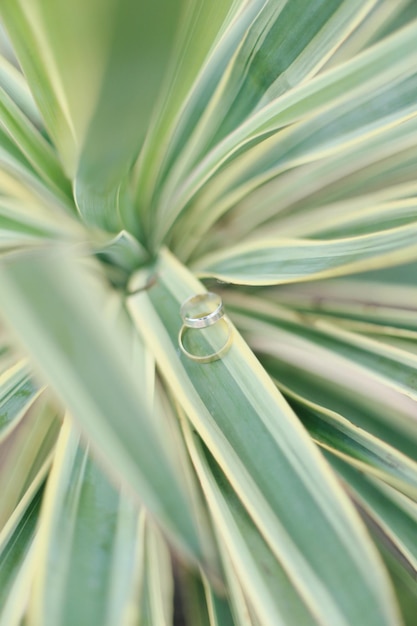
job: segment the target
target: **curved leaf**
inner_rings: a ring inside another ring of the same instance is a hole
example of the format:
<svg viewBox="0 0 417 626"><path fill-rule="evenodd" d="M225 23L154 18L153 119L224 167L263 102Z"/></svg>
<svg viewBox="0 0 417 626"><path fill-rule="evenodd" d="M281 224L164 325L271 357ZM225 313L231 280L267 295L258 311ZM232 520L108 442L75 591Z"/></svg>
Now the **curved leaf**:
<svg viewBox="0 0 417 626"><path fill-rule="evenodd" d="M369 622L395 624L397 619L383 576L377 583L374 574L382 571L377 563L370 578L369 567L363 568L365 551L372 562L376 557L370 543L320 455L271 381L234 329L232 349L220 360L203 365L194 362L182 354L178 346L178 333L181 327L180 304L191 294L203 291L200 283L165 251L153 270L157 275L150 289L141 291L129 298L128 307L138 328L146 328L144 339L173 392L218 463L273 552L283 565L289 577L303 594L311 610L327 625L355 623L358 606L369 615ZM217 333L199 337L199 349L212 350L219 338ZM149 276L145 271L137 276L131 287L146 284ZM348 589L340 582L347 577L359 584ZM305 515L309 520L309 527L304 526Z"/></svg>
<svg viewBox="0 0 417 626"><path fill-rule="evenodd" d="M42 499L42 490L38 485L35 491L29 494L11 517L7 526L0 534L0 626L20 626L28 601L31 583L36 565L33 546L36 534L40 507Z"/></svg>
<svg viewBox="0 0 417 626"><path fill-rule="evenodd" d="M414 259L417 257L417 250L415 243L417 232L417 222L404 226L362 236L331 240L289 240L283 239L254 241L203 257L194 264L194 268L201 277L214 277L226 283L249 285L268 285L279 284L331 277L350 273Z"/></svg>
<svg viewBox="0 0 417 626"><path fill-rule="evenodd" d="M54 626L88 624L92 626L107 626L131 624L132 615L126 607L137 604L140 582L138 568L140 553L143 548L140 541L138 508L112 485L83 448L79 444L79 439L67 423L63 428L50 474L40 518L40 526L36 544L36 555L37 569L29 610L28 624L33 625Z"/></svg>
<svg viewBox="0 0 417 626"><path fill-rule="evenodd" d="M379 478L411 497L417 499L417 464L394 448L363 429L359 428L340 415L306 399L292 391L277 381L278 387L284 394L292 407L316 443L340 457L345 461L365 473Z"/></svg>
<svg viewBox="0 0 417 626"><path fill-rule="evenodd" d="M108 297L105 290L91 279L93 275L81 270L75 257L53 249L35 253L10 255L0 263L0 276L2 283L0 298L2 310L32 354L42 373L75 416L108 469L135 490L136 494L160 521L178 548L195 557L200 555L199 542L184 494L165 452L165 445L157 435L146 405L146 380L136 380L131 371L126 328L103 314L102 308Z"/></svg>
<svg viewBox="0 0 417 626"><path fill-rule="evenodd" d="M246 151L250 153L254 145L283 128L314 115L319 118L332 115L332 111L369 94L374 94L390 85L390 80L396 81L400 76L405 77L414 74L417 55L417 50L414 45L417 29L417 24L413 25L358 57L350 60L344 65L334 70L297 85L287 84L287 90L255 112L222 140L215 144L210 152L195 166L197 158L190 149L185 152L186 165L183 166L185 179L184 184L178 185L180 158L172 175L172 185L167 181L165 187L166 206L163 215L169 224L216 172L226 166L227 171L231 160L241 153ZM198 196L192 211L196 229L200 232L207 229L220 212L220 208L207 215L205 209L204 192L202 199ZM213 204L213 194L219 194L219 180L215 180L208 201ZM230 186L230 177L227 173L219 178ZM259 148L257 155L259 161L266 150L266 143L264 148ZM302 132L307 135L310 124L306 122ZM341 124L334 129L333 136L337 136L341 129ZM220 97L219 106L224 106L223 101ZM219 203L223 212L223 203ZM244 164L247 159L240 159ZM280 154L277 148L275 155ZM196 145L201 148L199 141ZM281 139L277 137L279 144Z"/></svg>
<svg viewBox="0 0 417 626"><path fill-rule="evenodd" d="M10 516L20 501L24 498L26 493L43 482L47 474L51 462L56 441L61 426L56 411L45 405L45 397L40 397L30 407L14 426L13 430L0 441L0 491L2 495L0 502L0 529L6 524Z"/></svg>
<svg viewBox="0 0 417 626"><path fill-rule="evenodd" d="M121 217L117 209L121 185L141 146L167 63L183 2L120 0L96 0L86 3L79 0L46 4L40 0L4 1L2 5L0 11L48 129L61 156L68 176L76 179L75 196L79 210L87 221L114 231L121 228ZM116 111L118 132L114 133Z"/></svg>

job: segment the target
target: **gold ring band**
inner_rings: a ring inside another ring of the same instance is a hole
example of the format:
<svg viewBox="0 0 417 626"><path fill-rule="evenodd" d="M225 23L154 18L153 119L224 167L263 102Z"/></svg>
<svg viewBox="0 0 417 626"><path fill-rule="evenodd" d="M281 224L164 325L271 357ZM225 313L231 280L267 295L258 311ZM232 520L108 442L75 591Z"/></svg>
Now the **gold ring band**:
<svg viewBox="0 0 417 626"><path fill-rule="evenodd" d="M184 333L190 329L190 327L184 324L181 328L179 332L178 339L179 346L182 352L190 359L200 364L212 362L221 359L229 350L232 344L232 339L233 329L229 321L225 318L222 320L227 324L228 334L227 338L224 344L220 349L215 352L211 353L207 355L197 355L190 352L186 349L183 343L183 339Z"/></svg>

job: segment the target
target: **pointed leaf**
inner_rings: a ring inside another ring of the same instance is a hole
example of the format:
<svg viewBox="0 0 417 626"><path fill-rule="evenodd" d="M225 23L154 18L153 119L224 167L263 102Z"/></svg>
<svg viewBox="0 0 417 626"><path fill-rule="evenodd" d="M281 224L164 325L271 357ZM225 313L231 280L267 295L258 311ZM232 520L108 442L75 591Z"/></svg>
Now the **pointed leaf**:
<svg viewBox="0 0 417 626"><path fill-rule="evenodd" d="M126 328L103 314L103 305L108 297L89 272L83 272L77 260L70 255L51 249L37 254L11 255L0 264L0 277L2 284L0 299L2 310L30 351L43 374L75 416L109 470L130 486L164 526L177 546L189 554L199 555L198 543L185 497L164 451L164 445L158 437L144 401L146 390L141 392L144 381L133 378L128 354Z"/></svg>
<svg viewBox="0 0 417 626"><path fill-rule="evenodd" d="M317 450L273 384L236 331L232 330L232 348L222 359L206 364L196 363L182 354L178 344L178 333L181 327L180 307L182 302L192 294L204 291L200 283L168 253L164 251L154 269L156 278L151 288L130 297L127 305L138 328L145 327L144 340L155 355L156 362L178 400L222 469L270 547L283 564L289 576L308 600L310 608L324 623L345 625L354 621L359 605L376 623L396 623L395 610L380 564L366 535ZM209 351L218 344L220 331L216 327L210 336L201 334L194 347ZM149 276L143 271L130 286L133 292L136 283L145 285ZM370 578L368 567L364 568L364 551L375 564ZM347 579L357 582L349 590L339 581ZM309 520L308 533L305 524L305 515ZM297 506L301 501L303 514Z"/></svg>
<svg viewBox="0 0 417 626"><path fill-rule="evenodd" d="M200 259L194 266L201 277L214 277L224 282L251 285L267 285L288 283L306 280L325 278L378 267L383 267L394 262L406 261L417 257L415 242L417 231L417 222L409 225L367 235L341 239L319 241L278 239L257 241L236 246Z"/></svg>
<svg viewBox="0 0 417 626"><path fill-rule="evenodd" d="M52 626L87 624L94 626L130 625L132 616L126 607L136 605L139 592L138 566L141 548L139 533L139 516L137 507L113 486L79 443L79 438L67 423L63 428L48 482L40 519L40 527L36 544L37 571L29 611L28 624L33 625Z"/></svg>

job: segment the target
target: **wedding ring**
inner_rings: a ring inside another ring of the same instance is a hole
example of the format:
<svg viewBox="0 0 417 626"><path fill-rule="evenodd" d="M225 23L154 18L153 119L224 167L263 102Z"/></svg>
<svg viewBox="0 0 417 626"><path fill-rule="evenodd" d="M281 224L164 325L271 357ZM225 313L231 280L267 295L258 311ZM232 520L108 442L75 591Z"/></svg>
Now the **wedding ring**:
<svg viewBox="0 0 417 626"><path fill-rule="evenodd" d="M190 359L200 364L212 362L221 359L229 350L232 344L232 337L233 329L229 321L223 317L222 322L227 325L227 337L225 343L216 351L205 355L201 355L189 352L184 345L184 337L186 332L192 332L192 328L184 324L179 331L178 341L181 351Z"/></svg>
<svg viewBox="0 0 417 626"><path fill-rule="evenodd" d="M221 297L211 292L207 292L189 297L181 306L180 313L185 326L191 328L205 328L214 324L224 317L224 312L223 305Z"/></svg>

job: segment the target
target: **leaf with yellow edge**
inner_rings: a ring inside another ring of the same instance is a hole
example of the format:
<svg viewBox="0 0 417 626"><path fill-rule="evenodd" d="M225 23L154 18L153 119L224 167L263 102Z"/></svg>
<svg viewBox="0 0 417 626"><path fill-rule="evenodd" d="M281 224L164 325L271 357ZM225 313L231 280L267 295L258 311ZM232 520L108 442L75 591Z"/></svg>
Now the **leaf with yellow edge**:
<svg viewBox="0 0 417 626"><path fill-rule="evenodd" d="M398 618L391 592L371 543L328 467L291 410L236 330L232 329L232 347L222 359L201 365L182 354L178 344L178 333L181 327L180 306L185 299L195 293L204 292L202 285L165 250L149 272L143 271L132 280L129 290L138 292L128 299L128 308L139 330L144 329L144 341L155 356L157 365L178 400L272 550L303 597L307 606L324 624L345 626L365 617L370 624L398 624ZM220 330L214 326L209 336L202 334L195 341L195 347L207 352L218 346ZM148 289L139 290L148 283L151 274L155 277ZM310 522L306 529L305 520L306 515ZM368 567L372 560L376 567Z"/></svg>

